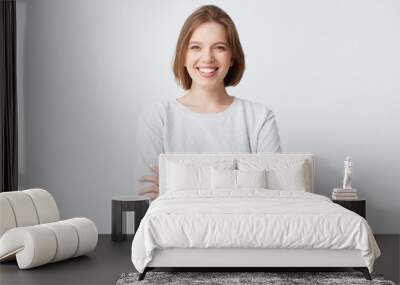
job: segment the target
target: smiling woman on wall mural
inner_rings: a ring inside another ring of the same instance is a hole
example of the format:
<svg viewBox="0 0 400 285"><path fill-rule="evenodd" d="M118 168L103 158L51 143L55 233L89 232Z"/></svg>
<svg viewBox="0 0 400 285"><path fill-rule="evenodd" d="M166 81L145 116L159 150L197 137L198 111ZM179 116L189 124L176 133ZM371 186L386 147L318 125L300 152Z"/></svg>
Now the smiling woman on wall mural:
<svg viewBox="0 0 400 285"><path fill-rule="evenodd" d="M159 194L158 157L160 153L175 152L243 152L249 153L264 152L280 152L281 148L277 125L273 112L264 105L232 96L227 93L226 86L236 86L240 81L245 69L245 62L244 55L236 28L231 18L221 9L212 5L207 5L199 8L188 17L181 30L176 48L173 71L177 81L187 93L180 98L159 102L145 109L139 118L137 134L138 144L138 156L136 166L140 184L139 194L149 196L151 200L157 198Z"/></svg>

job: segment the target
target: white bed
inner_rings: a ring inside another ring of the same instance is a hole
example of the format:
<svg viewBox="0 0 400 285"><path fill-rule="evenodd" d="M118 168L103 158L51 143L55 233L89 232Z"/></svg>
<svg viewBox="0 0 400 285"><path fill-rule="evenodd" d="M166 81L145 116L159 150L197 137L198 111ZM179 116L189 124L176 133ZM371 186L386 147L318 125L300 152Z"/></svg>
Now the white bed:
<svg viewBox="0 0 400 285"><path fill-rule="evenodd" d="M144 278L146 271L156 267L353 267L361 270L368 280L372 271L374 260L381 254L366 220L320 195L314 194L314 161L311 154L273 154L267 153L249 154L227 153L201 154L161 154L159 159L160 173L160 197L152 202L135 235L132 245L132 261L137 270L142 273L140 279ZM258 170L267 168L267 184L261 188ZM230 185L229 173L236 173L234 178L235 187ZM217 174L207 172L210 166L221 171ZM242 174L231 171L238 168Z"/></svg>

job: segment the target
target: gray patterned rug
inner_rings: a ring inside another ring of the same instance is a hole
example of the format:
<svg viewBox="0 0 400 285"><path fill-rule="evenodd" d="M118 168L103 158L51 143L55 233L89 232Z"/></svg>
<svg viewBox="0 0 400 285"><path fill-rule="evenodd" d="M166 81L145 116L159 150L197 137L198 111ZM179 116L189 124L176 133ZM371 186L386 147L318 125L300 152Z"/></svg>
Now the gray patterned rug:
<svg viewBox="0 0 400 285"><path fill-rule="evenodd" d="M265 284L269 285L320 284L338 285L355 284L363 284L396 285L391 281L383 279L382 275L371 274L372 281L366 280L361 272L157 272L151 271L146 274L145 280L138 281L139 273L125 273L121 275L116 284L117 285L155 284L159 285L170 284L175 285L198 284L228 285L239 284Z"/></svg>

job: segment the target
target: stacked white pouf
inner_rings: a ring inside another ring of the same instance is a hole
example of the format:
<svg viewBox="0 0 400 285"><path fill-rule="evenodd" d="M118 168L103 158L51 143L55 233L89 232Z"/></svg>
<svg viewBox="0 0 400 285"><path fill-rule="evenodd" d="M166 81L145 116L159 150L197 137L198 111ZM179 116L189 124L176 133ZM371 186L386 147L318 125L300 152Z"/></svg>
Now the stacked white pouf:
<svg viewBox="0 0 400 285"><path fill-rule="evenodd" d="M337 200L355 200L359 199L357 191L358 190L353 188L351 189L346 189L338 188L334 188L333 191L332 195L332 199Z"/></svg>
<svg viewBox="0 0 400 285"><path fill-rule="evenodd" d="M51 194L47 191L43 189L28 189L30 190L6 192L0 193L0 262L16 259L20 269L26 269L86 254L96 248L98 237L98 233L97 228L93 221L86 218L76 218L64 220L60 220L59 210L55 201Z"/></svg>

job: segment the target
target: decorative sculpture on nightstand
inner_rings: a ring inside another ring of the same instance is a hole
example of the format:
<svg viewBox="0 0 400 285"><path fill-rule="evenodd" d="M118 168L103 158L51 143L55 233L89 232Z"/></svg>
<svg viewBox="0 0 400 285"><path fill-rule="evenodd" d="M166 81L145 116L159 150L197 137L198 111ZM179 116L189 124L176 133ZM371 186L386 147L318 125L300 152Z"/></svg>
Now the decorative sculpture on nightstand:
<svg viewBox="0 0 400 285"><path fill-rule="evenodd" d="M358 194L357 189L352 188L351 183L352 185L352 162L350 156L347 156L345 161L344 164L344 172L343 183L342 188L334 188L333 191L332 195L332 199L337 200L354 200L358 199Z"/></svg>
<svg viewBox="0 0 400 285"><path fill-rule="evenodd" d="M344 172L343 185L343 189L352 189L351 182L352 184L352 162L350 156L347 156L345 161L344 164Z"/></svg>

